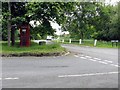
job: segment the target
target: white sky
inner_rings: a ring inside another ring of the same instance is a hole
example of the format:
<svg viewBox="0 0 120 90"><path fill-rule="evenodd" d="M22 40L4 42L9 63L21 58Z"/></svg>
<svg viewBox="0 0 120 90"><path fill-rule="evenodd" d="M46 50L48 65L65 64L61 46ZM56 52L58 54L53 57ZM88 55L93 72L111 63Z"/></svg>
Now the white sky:
<svg viewBox="0 0 120 90"><path fill-rule="evenodd" d="M56 33L54 34L61 35L62 33L61 28L62 27L57 24L58 23L51 22L51 24L52 28L56 30Z"/></svg>
<svg viewBox="0 0 120 90"><path fill-rule="evenodd" d="M105 0L106 3L109 3L113 5L120 1L120 0Z"/></svg>

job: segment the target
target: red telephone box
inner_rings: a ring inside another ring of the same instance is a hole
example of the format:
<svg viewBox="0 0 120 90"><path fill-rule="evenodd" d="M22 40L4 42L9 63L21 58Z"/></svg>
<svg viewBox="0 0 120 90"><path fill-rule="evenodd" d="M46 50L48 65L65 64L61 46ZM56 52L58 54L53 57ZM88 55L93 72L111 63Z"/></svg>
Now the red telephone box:
<svg viewBox="0 0 120 90"><path fill-rule="evenodd" d="M30 28L29 24L25 24L21 26L20 29L20 46L28 46L26 47L30 46Z"/></svg>

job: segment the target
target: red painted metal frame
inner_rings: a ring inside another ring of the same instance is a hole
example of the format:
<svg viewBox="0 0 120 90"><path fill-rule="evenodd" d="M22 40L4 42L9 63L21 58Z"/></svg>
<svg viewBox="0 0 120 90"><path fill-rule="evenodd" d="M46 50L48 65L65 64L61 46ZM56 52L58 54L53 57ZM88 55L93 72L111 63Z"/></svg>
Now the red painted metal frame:
<svg viewBox="0 0 120 90"><path fill-rule="evenodd" d="M26 46L26 47L30 46L30 26L27 24L23 25L20 27L20 46ZM23 31L21 30L26 29L26 32L24 34Z"/></svg>

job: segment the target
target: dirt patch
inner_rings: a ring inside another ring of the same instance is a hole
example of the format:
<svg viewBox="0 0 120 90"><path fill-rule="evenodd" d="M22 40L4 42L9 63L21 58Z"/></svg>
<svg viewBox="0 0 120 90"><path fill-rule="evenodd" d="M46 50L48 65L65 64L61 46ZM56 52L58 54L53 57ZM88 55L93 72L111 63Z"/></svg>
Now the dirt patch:
<svg viewBox="0 0 120 90"><path fill-rule="evenodd" d="M68 52L64 51L66 52L62 52L48 53L26 53L12 54L1 54L0 56L5 57L16 57L29 56L34 56L38 57L49 56L61 56L66 54Z"/></svg>

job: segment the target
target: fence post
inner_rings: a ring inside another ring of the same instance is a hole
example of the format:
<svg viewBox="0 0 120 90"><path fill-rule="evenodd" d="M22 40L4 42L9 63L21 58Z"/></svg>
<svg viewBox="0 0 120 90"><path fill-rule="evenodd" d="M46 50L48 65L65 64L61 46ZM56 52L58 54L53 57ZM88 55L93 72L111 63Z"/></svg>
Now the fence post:
<svg viewBox="0 0 120 90"><path fill-rule="evenodd" d="M79 41L79 44L81 44L81 38Z"/></svg>
<svg viewBox="0 0 120 90"><path fill-rule="evenodd" d="M69 43L71 43L71 39L69 39Z"/></svg>
<svg viewBox="0 0 120 90"><path fill-rule="evenodd" d="M62 43L64 43L64 39L62 39Z"/></svg>
<svg viewBox="0 0 120 90"><path fill-rule="evenodd" d="M97 40L95 38L94 45L95 47L97 43Z"/></svg>

